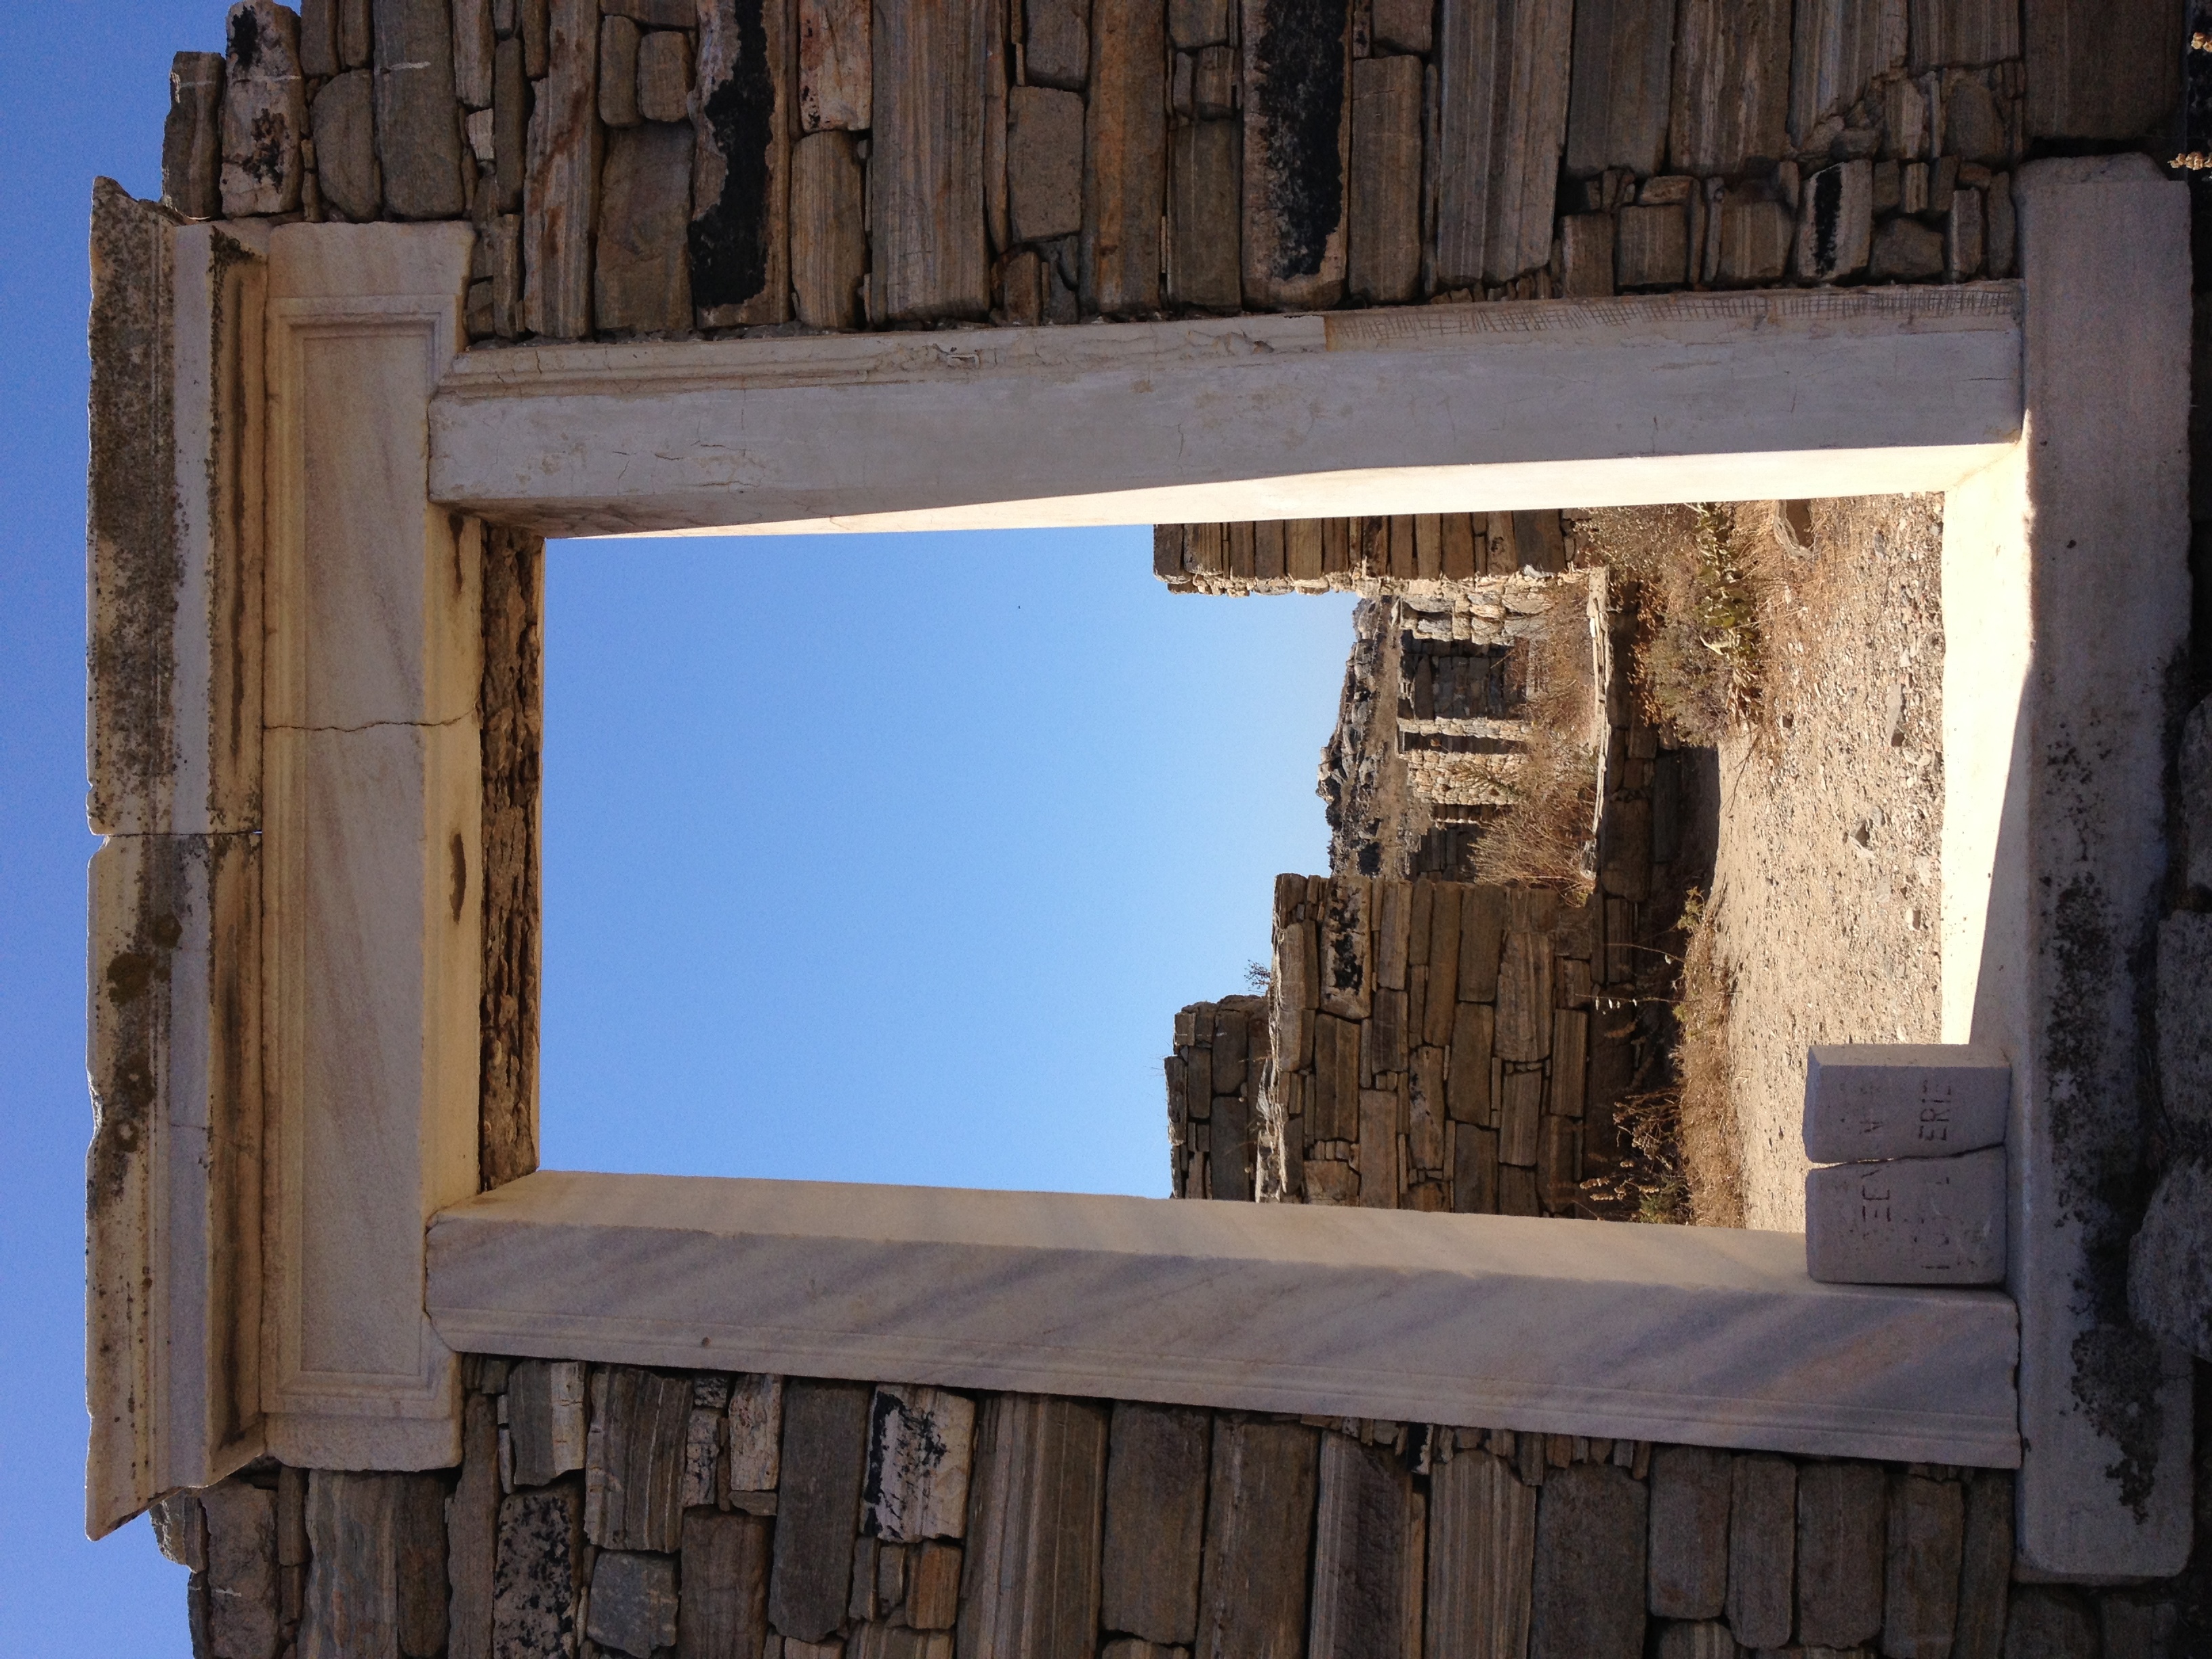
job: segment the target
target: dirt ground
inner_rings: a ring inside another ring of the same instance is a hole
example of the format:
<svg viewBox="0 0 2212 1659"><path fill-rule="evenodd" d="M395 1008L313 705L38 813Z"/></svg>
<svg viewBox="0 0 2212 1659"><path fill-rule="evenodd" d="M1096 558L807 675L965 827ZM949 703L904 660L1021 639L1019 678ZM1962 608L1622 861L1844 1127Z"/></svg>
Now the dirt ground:
<svg viewBox="0 0 2212 1659"><path fill-rule="evenodd" d="M1721 815L1711 906L1717 955L1734 988L1728 1019L1731 1094L1739 1132L1747 1226L1801 1230L1806 1165L1800 1134L1806 1049L1814 1043L1936 1041L1939 1033L1939 887L1943 772L1942 733L1941 497L1859 498L1814 503L1811 556L1765 642L1765 685L1755 730L1733 730L1721 745Z"/></svg>

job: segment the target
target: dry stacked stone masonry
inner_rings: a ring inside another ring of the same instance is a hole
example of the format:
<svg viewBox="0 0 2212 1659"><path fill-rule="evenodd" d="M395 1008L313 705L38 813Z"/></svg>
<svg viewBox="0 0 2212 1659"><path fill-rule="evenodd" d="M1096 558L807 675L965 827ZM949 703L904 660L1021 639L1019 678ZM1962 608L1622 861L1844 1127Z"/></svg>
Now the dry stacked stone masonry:
<svg viewBox="0 0 2212 1659"><path fill-rule="evenodd" d="M239 0L219 51L178 54L163 155L164 201L187 218L471 220L481 232L468 326L476 340L562 340L709 331L1052 322L1786 283L1960 281L2013 270L2012 169L2033 149L2138 144L2172 153L2183 70L2180 0L969 0L928 6L858 0Z"/></svg>
<svg viewBox="0 0 2212 1659"><path fill-rule="evenodd" d="M461 1466L420 1475L296 1469L264 1462L204 1492L170 1496L155 1511L163 1550L188 1568L194 1654L223 1659L367 1655L433 1659L1735 1659L1743 1654L1940 1659L2143 1659L2175 1652L2191 1583L2098 1592L2012 1583L2012 1480L2005 1472L1814 1459L1504 1431L815 1380L471 1357Z"/></svg>

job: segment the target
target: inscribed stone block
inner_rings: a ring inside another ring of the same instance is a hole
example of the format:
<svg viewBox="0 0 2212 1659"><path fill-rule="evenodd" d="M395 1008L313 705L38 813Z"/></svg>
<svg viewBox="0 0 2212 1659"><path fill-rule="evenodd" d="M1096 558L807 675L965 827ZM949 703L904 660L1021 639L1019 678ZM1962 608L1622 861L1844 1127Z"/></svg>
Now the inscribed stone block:
<svg viewBox="0 0 2212 1659"><path fill-rule="evenodd" d="M813 328L848 329L858 326L861 313L860 289L867 270L864 172L853 135L847 131L811 133L798 140L793 155L791 274L798 321Z"/></svg>
<svg viewBox="0 0 2212 1659"><path fill-rule="evenodd" d="M1416 56L1360 58L1353 63L1347 283L1352 298L1373 304L1407 304L1418 296L1421 261L1422 154L1424 64Z"/></svg>
<svg viewBox="0 0 2212 1659"><path fill-rule="evenodd" d="M234 1478L208 1488L198 1495L204 1523L209 1649L224 1659L274 1659L278 1646L279 1620L275 1493Z"/></svg>
<svg viewBox="0 0 2212 1659"><path fill-rule="evenodd" d="M613 132L607 145L593 297L595 321L600 332L674 332L690 329L693 307L688 239L691 209L693 130L688 125L656 122Z"/></svg>
<svg viewBox="0 0 2212 1659"><path fill-rule="evenodd" d="M1853 161L1824 169L1808 179L1802 190L1796 256L1796 274L1812 280L1827 282L1856 274L1868 265L1872 241L1872 166L1868 161Z"/></svg>
<svg viewBox="0 0 2212 1659"><path fill-rule="evenodd" d="M1009 90L1007 111L1007 168L1011 234L1016 242L1047 240L1080 231L1083 222L1084 100L1077 94L1033 87L1015 87Z"/></svg>
<svg viewBox="0 0 2212 1659"><path fill-rule="evenodd" d="M784 1382L781 1376L753 1374L735 1378L728 1408L726 1476L731 1492L770 1492L779 1485L783 1413Z"/></svg>
<svg viewBox="0 0 2212 1659"><path fill-rule="evenodd" d="M517 1364L510 1376L507 1391L507 1422L513 1445L514 1484L519 1487L543 1486L562 1474L584 1468L586 1451L586 1367L580 1363L525 1360Z"/></svg>
<svg viewBox="0 0 2212 1659"><path fill-rule="evenodd" d="M222 216L236 218L289 213L299 208L304 174L301 141L306 131L305 83L299 66L299 33L297 15L274 0L240 0L228 12L220 194Z"/></svg>
<svg viewBox="0 0 2212 1659"><path fill-rule="evenodd" d="M1552 941L1549 933L1517 927L1507 933L1496 982L1497 1006L1495 1050L1499 1058L1510 1061L1535 1061L1548 1056L1553 997Z"/></svg>
<svg viewBox="0 0 2212 1659"><path fill-rule="evenodd" d="M1359 1202L1362 1207L1398 1207L1398 1139L1401 1113L1400 1097L1395 1091L1364 1090L1359 1092L1359 1123L1358 1163L1360 1172Z"/></svg>
<svg viewBox="0 0 2212 1659"><path fill-rule="evenodd" d="M1778 159L1787 153L1787 125L1793 16L1792 0L1686 0L1680 13L1675 46L1668 152L1675 170L1705 177L1739 173L1751 158Z"/></svg>
<svg viewBox="0 0 2212 1659"><path fill-rule="evenodd" d="M596 1644L641 1659L653 1659L656 1651L673 1645L678 1639L678 1603L675 1560L672 1556L603 1549L598 1555L592 1571L586 1635Z"/></svg>
<svg viewBox="0 0 2212 1659"><path fill-rule="evenodd" d="M1480 885L1469 888L1462 896L1459 996L1462 1001L1485 1003L1492 1002L1498 994L1505 917L1504 893L1496 886Z"/></svg>
<svg viewBox="0 0 2212 1659"><path fill-rule="evenodd" d="M1540 1070L1513 1071L1505 1073L1499 1113L1501 1163L1528 1169L1536 1164L1540 1133L1543 1077Z"/></svg>
<svg viewBox="0 0 2212 1659"><path fill-rule="evenodd" d="M170 106L165 121L162 149L162 203L187 219L211 219L222 215L221 179L225 60L219 53L179 52L173 57L170 76Z"/></svg>
<svg viewBox="0 0 2212 1659"><path fill-rule="evenodd" d="M872 120L871 6L868 0L798 0L799 107L801 130L807 132L826 130L866 131Z"/></svg>
<svg viewBox="0 0 2212 1659"><path fill-rule="evenodd" d="M1241 266L1238 209L1241 161L1241 124L1233 120L1203 120L1176 124L1170 136L1168 297L1176 303L1231 313L1241 305ZM1320 575L1316 556L1311 575Z"/></svg>
<svg viewBox="0 0 2212 1659"><path fill-rule="evenodd" d="M337 1659L358 1652L397 1653L399 1650L398 1521L403 1476L317 1470L310 1475L306 1514L311 1557L299 1646L301 1659Z"/></svg>
<svg viewBox="0 0 2212 1659"><path fill-rule="evenodd" d="M1561 283L1561 298L1601 297L1611 295L1615 290L1616 247L1614 223L1611 213L1595 212L1565 216L1559 222Z"/></svg>
<svg viewBox="0 0 2212 1659"><path fill-rule="evenodd" d="M1212 1416L1201 1410L1124 1403L1113 1407L1107 1474L1100 1620L1103 1629L1130 1633L1156 1644L1187 1647L1195 1639Z"/></svg>
<svg viewBox="0 0 2212 1659"><path fill-rule="evenodd" d="M984 183L984 63L988 49L992 10L978 0L954 0L941 7L915 8L879 3L872 23L873 125L868 191L873 259L872 315L890 322L981 318L988 313L990 290Z"/></svg>
<svg viewBox="0 0 2212 1659"><path fill-rule="evenodd" d="M1960 1045L1817 1045L1808 1051L1804 1131L1807 1157L1818 1164L1901 1158L1933 1158L2003 1145L2009 1107L2010 1072L2001 1053Z"/></svg>
<svg viewBox="0 0 2212 1659"><path fill-rule="evenodd" d="M1964 1487L1957 1481L1939 1481L1909 1474L1892 1477L1888 1501L1881 1651L1891 1659L1949 1659L1957 1622L1963 1551Z"/></svg>
<svg viewBox="0 0 2212 1659"><path fill-rule="evenodd" d="M691 1403L688 1380L631 1367L598 1367L592 1374L592 1411L586 1462L586 1534L600 1548L672 1553L679 1546L683 1464Z"/></svg>
<svg viewBox="0 0 2212 1659"><path fill-rule="evenodd" d="M1726 284L1766 284L1780 280L1787 269L1796 228L1788 207L1777 201L1739 198L1732 194L1724 198L1719 212L1720 238L1717 280Z"/></svg>
<svg viewBox="0 0 2212 1659"><path fill-rule="evenodd" d="M1369 924L1370 883L1358 876L1331 878L1319 927L1322 980L1322 1010L1346 1020L1365 1020L1370 1012L1372 945Z"/></svg>
<svg viewBox="0 0 2212 1659"><path fill-rule="evenodd" d="M935 1388L887 1385L878 1389L872 1404L868 1458L863 1495L864 1523L869 1534L893 1542L915 1542L932 1538L959 1539L964 1530L975 1423L975 1403L966 1396Z"/></svg>
<svg viewBox="0 0 2212 1659"><path fill-rule="evenodd" d="M1320 1456L1310 1627L1306 1652L1313 1659L1364 1659L1376 1655L1413 1655L1419 1644L1422 1607L1422 1502L1401 1460L1389 1447L1332 1432L1323 1435Z"/></svg>
<svg viewBox="0 0 2212 1659"><path fill-rule="evenodd" d="M1522 1659L1528 1650L1538 1493L1520 1481L1504 1460L1486 1452L1466 1450L1432 1471L1428 1518L1428 1579L1425 1659Z"/></svg>
<svg viewBox="0 0 2212 1659"><path fill-rule="evenodd" d="M721 1432L725 1419L723 1411L698 1405L696 1400L688 1421L684 1458L682 1505L687 1510L697 1507L712 1507L717 1504L720 1485L719 1467Z"/></svg>
<svg viewBox="0 0 2212 1659"><path fill-rule="evenodd" d="M1818 1281L1833 1283L1984 1285L2003 1280L2006 1253L2005 1152L2000 1147L1951 1158L1837 1165L1811 1170L1807 1178L1806 1224L1808 1273Z"/></svg>
<svg viewBox="0 0 2212 1659"><path fill-rule="evenodd" d="M1286 1659L1301 1653L1307 1630L1307 1578L1316 1494L1318 1437L1315 1430L1295 1424L1222 1420L1215 1424L1195 1659L1246 1659L1246 1656L1273 1656Z"/></svg>
<svg viewBox="0 0 2212 1659"><path fill-rule="evenodd" d="M1346 0L1296 0L1289 5L1242 0L1244 71L1243 225L1244 304L1257 310L1326 308L1342 298L1346 277L1346 185L1350 128L1349 65L1351 8Z"/></svg>
<svg viewBox="0 0 2212 1659"><path fill-rule="evenodd" d="M694 1511L684 1516L681 1553L681 1595L677 1638L678 1659L753 1659L761 1652L766 1630L772 1522L748 1515Z"/></svg>
<svg viewBox="0 0 2212 1659"><path fill-rule="evenodd" d="M788 6L785 0L701 0L694 104L695 149L690 242L692 302L702 327L773 324L787 320L789 300L789 177L793 128Z"/></svg>
<svg viewBox="0 0 2212 1659"><path fill-rule="evenodd" d="M500 1498L495 1401L482 1395L471 1395L464 1403L461 1472L447 1510L447 1577L451 1593L447 1647L448 1659L491 1659L494 1577L495 1570Z"/></svg>
<svg viewBox="0 0 2212 1659"><path fill-rule="evenodd" d="M635 127L642 118L638 107L638 61L641 34L635 21L618 15L602 18L599 34L599 106L600 118L607 127L616 129Z"/></svg>
<svg viewBox="0 0 2212 1659"><path fill-rule="evenodd" d="M978 1424L975 1488L958 1625L958 1651L981 1659L1089 1659L1096 1643L1100 1601L1100 1565L1109 1420L1105 1408L1086 1401L1010 1393L987 1397Z"/></svg>
<svg viewBox="0 0 2212 1659"><path fill-rule="evenodd" d="M850 1584L853 1540L858 1534L872 1391L863 1385L793 1381L783 1390L778 1498L769 1610L771 1626L787 1638L817 1643L836 1634L845 1617ZM737 1404L732 1399L733 1447Z"/></svg>
<svg viewBox="0 0 2212 1659"><path fill-rule="evenodd" d="M1723 1451L1686 1446L1668 1446L1654 1451L1650 1474L1649 1611L1656 1617L1704 1621L1720 1617L1724 1608L1727 1592L1732 1459Z"/></svg>
<svg viewBox="0 0 2212 1659"><path fill-rule="evenodd" d="M1797 1472L1797 1638L1803 1645L1848 1649L1872 1640L1881 1632L1887 1501L1885 1471L1877 1464L1854 1462L1814 1462Z"/></svg>
<svg viewBox="0 0 2212 1659"><path fill-rule="evenodd" d="M1433 289L1443 290L1506 282L1549 263L1559 161L1566 141L1573 6L1560 0L1509 0L1501 5L1448 5L1442 9L1437 44L1437 101Z"/></svg>
<svg viewBox="0 0 2212 1659"><path fill-rule="evenodd" d="M1586 176L1620 167L1645 178L1662 171L1670 103L1675 9L1670 0L1580 0L1575 9L1573 62L1565 162L1571 174Z"/></svg>
<svg viewBox="0 0 2212 1659"><path fill-rule="evenodd" d="M1407 1079L1407 1127L1410 1161L1416 1169L1437 1171L1444 1167L1444 1143L1447 1116L1443 1078L1445 1051L1437 1048L1424 1048L1415 1050Z"/></svg>
<svg viewBox="0 0 2212 1659"><path fill-rule="evenodd" d="M1403 1073L1407 1063L1407 1025L1408 997L1405 991L1379 989L1373 993L1371 1014L1361 1030L1361 1064L1363 1079L1378 1080L1384 1076Z"/></svg>
<svg viewBox="0 0 2212 1659"><path fill-rule="evenodd" d="M454 84L453 22L449 0L374 0L376 140L387 216L402 220L450 219L464 216L467 207L461 174L460 113Z"/></svg>
<svg viewBox="0 0 2212 1659"><path fill-rule="evenodd" d="M1528 1650L1531 1659L1640 1659L1644 1644L1647 1488L1625 1470L1585 1462L1548 1473L1538 1504Z"/></svg>
<svg viewBox="0 0 2212 1659"><path fill-rule="evenodd" d="M553 0L549 13L550 70L534 88L527 129L526 187L521 193L525 219L526 327L529 332L559 339L582 338L590 330L592 246L598 227L602 133L597 111L598 9L596 0Z"/></svg>
<svg viewBox="0 0 2212 1659"><path fill-rule="evenodd" d="M1079 294L1085 314L1119 316L1148 313L1159 307L1160 240L1165 195L1167 130L1159 69L1164 58L1165 0L1092 0L1091 64L1084 131L1083 210Z"/></svg>
<svg viewBox="0 0 2212 1659"><path fill-rule="evenodd" d="M318 93L312 107L312 125L316 147L319 188L327 211L355 222L372 222L380 216L382 199L380 176L374 139L374 96L371 71L365 70L345 73L328 82Z"/></svg>
<svg viewBox="0 0 2212 1659"><path fill-rule="evenodd" d="M1792 1630L1796 1563L1797 1469L1786 1457L1748 1454L1734 1457L1729 1518L1727 1620L1737 1641L1749 1649L1776 1649L1787 1644Z"/></svg>
<svg viewBox="0 0 2212 1659"><path fill-rule="evenodd" d="M1687 280L1689 264L1688 210L1683 204L1633 205L1620 210L1615 240L1615 281L1621 289L1680 285Z"/></svg>

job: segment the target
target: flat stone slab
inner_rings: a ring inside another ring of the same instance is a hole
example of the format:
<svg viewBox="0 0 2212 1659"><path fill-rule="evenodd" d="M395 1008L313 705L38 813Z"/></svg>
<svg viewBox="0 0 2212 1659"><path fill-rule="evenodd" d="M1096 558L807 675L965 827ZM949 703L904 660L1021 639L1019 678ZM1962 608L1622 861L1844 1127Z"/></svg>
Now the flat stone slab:
<svg viewBox="0 0 2212 1659"><path fill-rule="evenodd" d="M1815 1284L1797 1234L1513 1218L887 1186L539 1172L441 1212L430 1231L428 1303L440 1337L456 1350L1382 1419L1839 1455L2007 1467L2016 1464L2014 1310L2002 1293Z"/></svg>
<svg viewBox="0 0 2212 1659"><path fill-rule="evenodd" d="M2002 1283L2006 1267L2006 1156L2001 1148L1992 1148L1955 1158L1846 1164L1812 1170L1807 1177L1807 1264L1810 1277L1825 1284L1978 1285Z"/></svg>
<svg viewBox="0 0 2212 1659"><path fill-rule="evenodd" d="M1838 1164L1871 1159L1941 1158L2003 1145L2009 1110L2010 1067L2000 1052L1966 1045L1819 1045L1808 1050L1803 1137L1808 1158L1815 1164Z"/></svg>

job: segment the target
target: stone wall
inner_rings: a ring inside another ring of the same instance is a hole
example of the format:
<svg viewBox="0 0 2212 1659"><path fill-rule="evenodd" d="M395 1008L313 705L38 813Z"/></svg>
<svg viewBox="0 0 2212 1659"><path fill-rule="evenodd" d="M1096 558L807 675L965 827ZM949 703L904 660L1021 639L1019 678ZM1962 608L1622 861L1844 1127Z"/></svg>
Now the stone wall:
<svg viewBox="0 0 2212 1659"><path fill-rule="evenodd" d="M212 1488L164 1499L155 1517L164 1552L187 1566L194 1655L207 1659L398 1656L404 1659L1644 1659L1766 1653L2137 1659L2191 1650L2197 1580L2099 1594L2012 1583L2012 1478L2003 1472L1821 1460L1487 1429L479 1357L468 1359L463 1463L419 1474L302 1470L263 1462Z"/></svg>
<svg viewBox="0 0 2212 1659"><path fill-rule="evenodd" d="M1435 594L1481 580L1562 573L1573 562L1572 527L1559 511L1501 514L1459 514L1163 526L1154 529L1154 574L1174 592L1223 594L1352 592L1372 597L1383 592Z"/></svg>
<svg viewBox="0 0 2212 1659"><path fill-rule="evenodd" d="M1640 0L1576 8L1565 0L1316 0L1290 10L1249 0L961 0L923 11L861 0L243 0L230 9L223 50L178 55L164 149L164 200L189 218L471 219L483 232L469 328L477 340L1133 317L1836 280L1936 281L2009 274L2015 243L2009 173L2034 146L2171 142L2185 39L2178 0L2026 0L2024 9L1971 1Z"/></svg>
<svg viewBox="0 0 2212 1659"><path fill-rule="evenodd" d="M1258 1135L1270 1062L1270 1036L1265 997L1238 995L1188 1006L1175 1017L1173 1051L1165 1062L1172 1196L1248 1200L1256 1195Z"/></svg>

